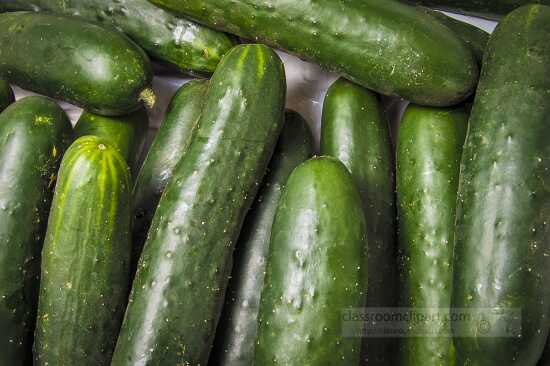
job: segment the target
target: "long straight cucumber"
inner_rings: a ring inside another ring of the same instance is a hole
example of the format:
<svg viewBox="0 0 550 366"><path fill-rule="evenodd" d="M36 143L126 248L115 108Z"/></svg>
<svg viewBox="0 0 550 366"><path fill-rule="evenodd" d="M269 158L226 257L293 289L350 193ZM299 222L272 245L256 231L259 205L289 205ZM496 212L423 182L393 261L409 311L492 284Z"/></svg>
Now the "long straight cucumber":
<svg viewBox="0 0 550 366"><path fill-rule="evenodd" d="M409 105L404 115L399 128L397 146L397 190L399 233L400 307L414 310L425 316L433 316L432 320L419 323L409 322L407 337L399 338L399 355L397 366L422 366L455 365L454 352L450 324L445 320L451 317L450 310L452 287L452 268L455 210L462 148L466 134L468 115L464 107L444 108L432 108Z"/></svg>
<svg viewBox="0 0 550 366"><path fill-rule="evenodd" d="M10 86L7 82L1 79L0 80L0 112L2 111L10 104L15 100L13 91Z"/></svg>
<svg viewBox="0 0 550 366"><path fill-rule="evenodd" d="M68 118L62 109L53 101L43 97L27 97L11 105L0 114L0 330L0 365L19 365L28 364L32 357L31 350L37 303L40 268L40 254L60 159L71 139L71 126Z"/></svg>
<svg viewBox="0 0 550 366"><path fill-rule="evenodd" d="M538 3L546 5L550 5L550 0L406 0L406 2L414 3L438 8L454 12L470 15L479 16L491 19L498 19L517 8L527 4L531 4Z"/></svg>
<svg viewBox="0 0 550 366"><path fill-rule="evenodd" d="M175 65L184 70L202 73L212 73L223 55L232 47L234 42L229 36L170 13L153 5L146 0L1 0L0 5L0 11L5 10L45 11L65 15L75 15L87 20L100 22L107 25L116 27L124 32L154 58L168 62Z"/></svg>
<svg viewBox="0 0 550 366"><path fill-rule="evenodd" d="M56 365L60 366L85 365L109 365L124 312L129 284L129 263L131 251L130 234L130 179L128 166L116 148L96 136L85 136L76 140L67 151L62 161L50 215L42 259L42 277L40 289L36 334L34 349L35 365Z"/></svg>
<svg viewBox="0 0 550 366"><path fill-rule="evenodd" d="M231 272L233 249L244 219L264 175L282 127L285 95L285 76L282 62L273 50L263 45L243 45L236 47L223 58L212 78L206 95L204 108L191 142L184 156L178 164L159 202L139 264L124 322L113 360L114 365L133 365L137 363L151 365L206 365L223 303L228 279Z"/></svg>
<svg viewBox="0 0 550 366"><path fill-rule="evenodd" d="M543 350L550 325L550 288L547 283L550 276L550 224L550 146L548 142L550 107L548 100L550 93L550 43L550 6L532 5L517 9L503 19L491 37L484 61L483 72L469 123L469 129L462 158L457 213L454 268L453 306L474 315L472 321L456 321L453 325L459 365L535 365Z"/></svg>
<svg viewBox="0 0 550 366"><path fill-rule="evenodd" d="M247 215L234 253L235 263L227 291L225 304L216 335L215 345L208 365L249 366L253 364L257 330L257 322L261 291L263 286L272 226L278 204L287 180L293 169L313 154L313 141L311 132L305 120L297 112L287 111L285 115L285 124L265 178L252 208Z"/></svg>
<svg viewBox="0 0 550 366"><path fill-rule="evenodd" d="M395 220L394 159L390 138L388 121L382 110L377 95L344 79L339 79L330 87L324 100L322 120L321 143L321 154L332 156L340 160L350 171L362 197L364 211L367 218L368 256L368 264L367 307L379 308L395 306L397 281L396 274ZM392 342L389 338L385 339L367 338L364 343L364 357L369 365L388 365L393 354Z"/></svg>
<svg viewBox="0 0 550 366"><path fill-rule="evenodd" d="M349 0L345 1L323 0L311 1L259 0L150 0L154 3L213 27L246 38L264 42L275 47L284 49L308 60L316 62L330 70L338 72L357 83L382 94L397 95L421 104L443 106L456 104L469 96L474 90L478 76L478 67L468 48L447 28L432 18L414 8L393 0Z"/></svg>

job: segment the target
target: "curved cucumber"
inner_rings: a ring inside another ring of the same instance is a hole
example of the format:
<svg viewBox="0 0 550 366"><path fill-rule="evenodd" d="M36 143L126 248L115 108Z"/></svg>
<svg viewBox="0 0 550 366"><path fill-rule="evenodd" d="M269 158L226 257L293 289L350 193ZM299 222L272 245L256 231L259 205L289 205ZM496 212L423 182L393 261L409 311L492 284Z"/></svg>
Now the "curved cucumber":
<svg viewBox="0 0 550 366"><path fill-rule="evenodd" d="M132 273L135 273L136 266L148 233L149 227L162 194L166 186L172 177L174 170L190 143L192 134L200 117L205 96L209 84L207 80L196 80L185 84L180 88L171 101L163 121L153 141L136 179L133 191L133 244Z"/></svg>
<svg viewBox="0 0 550 366"><path fill-rule="evenodd" d="M32 334L35 322L40 268L40 255L58 167L61 156L70 140L71 126L68 118L62 109L53 101L43 97L27 97L9 106L0 116L0 329L0 365L19 365L28 364L31 359Z"/></svg>
<svg viewBox="0 0 550 366"><path fill-rule="evenodd" d="M0 10L13 10L44 11L67 15L75 15L87 20L100 22L107 25L115 26L124 32L153 57L173 64L184 70L202 73L212 73L223 55L233 46L234 42L229 36L170 13L153 5L146 0L2 0Z"/></svg>
<svg viewBox="0 0 550 366"><path fill-rule="evenodd" d="M231 270L233 249L245 216L252 202L275 147L283 121L285 94L285 77L282 63L274 51L262 45L243 45L236 47L225 56L216 70L205 98L205 105L196 130L182 160L178 164L159 202L139 264L124 322L115 353L113 363L117 365L132 365L139 363L150 365L182 364L203 365L207 363Z"/></svg>
<svg viewBox="0 0 550 366"><path fill-rule="evenodd" d="M391 0L349 0L345 1L323 0L309 1L259 0L150 0L154 3L213 27L245 38L258 40L288 51L343 75L361 85L385 95L397 95L421 104L441 106L453 105L467 98L474 90L478 77L478 67L469 49L447 28L432 18L407 5Z"/></svg>
<svg viewBox="0 0 550 366"><path fill-rule="evenodd" d="M360 357L361 337L343 337L343 314L345 309L362 307L365 299L363 270L365 258L366 224L360 196L350 174L342 163L329 157L311 159L297 167L291 174L279 203L273 225L264 287L261 295L255 365L358 365Z"/></svg>
<svg viewBox="0 0 550 366"><path fill-rule="evenodd" d="M287 180L293 169L313 154L313 142L311 132L305 120L297 112L287 111L285 115L285 124L272 159L266 176L252 208L247 215L234 254L235 261L226 296L226 300L216 335L215 345L208 365L249 366L253 364L257 330L257 321L261 292L263 285L272 226L277 206Z"/></svg>
<svg viewBox="0 0 550 366"><path fill-rule="evenodd" d="M116 148L96 136L85 136L76 140L67 151L62 161L50 215L42 259L42 271L35 343L34 348L35 365L109 365L126 303L129 277L130 241L130 179L127 164Z"/></svg>
<svg viewBox="0 0 550 366"><path fill-rule="evenodd" d="M491 19L497 19L505 15L519 7L527 4L538 3L546 5L550 5L550 0L406 0L409 2L430 6L454 12L470 15L479 16Z"/></svg>
<svg viewBox="0 0 550 366"><path fill-rule="evenodd" d="M90 112L84 111L74 128L76 137L88 135L95 135L107 141L113 146L118 149L127 162L133 174L136 175L138 169L139 157L144 146L147 135L149 122L147 112L144 107L137 111L125 116L115 117L109 117L97 115Z"/></svg>
<svg viewBox="0 0 550 366"><path fill-rule="evenodd" d="M473 108L462 160L458 199L454 267L453 307L471 311L476 316L470 321L454 322L455 342L460 365L535 365L543 350L550 325L550 288L546 285L550 274L550 226L547 221L550 216L550 147L548 143L550 80L550 43L550 6L532 5L516 10L502 20L490 40L484 62L483 73Z"/></svg>
<svg viewBox="0 0 550 366"><path fill-rule="evenodd" d="M1 79L0 80L0 112L4 110L7 106L15 101L15 99L13 91L10 86L7 82Z"/></svg>
<svg viewBox="0 0 550 366"><path fill-rule="evenodd" d="M152 76L150 63L145 53L135 44L118 31L70 17L27 12L0 13L0 76L12 83L26 89L75 104L95 113L103 115L124 115L139 108L142 100L151 105L155 102L150 87Z"/></svg>
<svg viewBox="0 0 550 366"><path fill-rule="evenodd" d="M437 320L409 324L409 336L399 339L399 366L442 365L455 365L450 324L442 321L450 316L452 285L452 267L455 212L461 154L467 128L468 115L463 107L441 109L409 105L399 126L397 146L397 190L399 233L400 307L414 309L423 315L432 316Z"/></svg>
<svg viewBox="0 0 550 366"><path fill-rule="evenodd" d="M358 188L363 200L363 209L367 218L368 244L368 293L366 306L376 308L396 306L396 288L397 284L396 271L395 223L394 160L390 138L388 122L379 103L378 97L373 93L344 79L339 79L330 87L324 100L322 120L321 143L321 154L333 156L343 162L350 172ZM369 365L388 365L393 354L392 342L389 338L383 339L368 338L364 341L365 355Z"/></svg>

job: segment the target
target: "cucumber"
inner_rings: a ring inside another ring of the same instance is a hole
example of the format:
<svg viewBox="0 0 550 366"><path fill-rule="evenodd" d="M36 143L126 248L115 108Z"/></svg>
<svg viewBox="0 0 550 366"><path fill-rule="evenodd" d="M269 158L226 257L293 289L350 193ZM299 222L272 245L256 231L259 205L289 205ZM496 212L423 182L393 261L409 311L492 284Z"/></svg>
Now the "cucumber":
<svg viewBox="0 0 550 366"><path fill-rule="evenodd" d="M31 350L37 303L40 268L40 255L58 167L60 159L71 137L71 126L68 118L62 109L54 102L44 97L33 96L24 98L8 107L0 116L0 330L0 365L25 365L30 363L32 357Z"/></svg>
<svg viewBox="0 0 550 366"><path fill-rule="evenodd" d="M297 167L290 176L278 206L272 229L265 281L261 297L255 360L255 365L358 365L360 357L361 337L347 337L342 334L344 309L363 307L365 297L365 260L366 224L360 196L350 174L342 163L332 157L321 157L308 160Z"/></svg>
<svg viewBox="0 0 550 366"><path fill-rule="evenodd" d="M253 365L254 360L254 350L257 332L257 320L269 246L271 230L277 206L288 177L295 167L313 155L313 138L306 122L297 112L287 111L285 115L285 124L266 176L252 208L247 215L234 253L235 263L227 291L225 304L216 335L215 345L208 365L243 366Z"/></svg>
<svg viewBox="0 0 550 366"><path fill-rule="evenodd" d="M498 19L520 6L532 3L538 3L546 5L550 5L550 0L407 0L407 2L419 4L468 15L478 16L490 19Z"/></svg>
<svg viewBox="0 0 550 366"><path fill-rule="evenodd" d="M205 100L204 108L191 142L183 157L178 164L159 202L139 264L129 303L113 360L114 365L173 365L177 364L206 365L224 300L225 291L231 270L233 249L246 213L252 202L275 147L282 124L286 89L283 64L274 51L262 45L244 45L236 47L224 56L213 76Z"/></svg>
<svg viewBox="0 0 550 366"><path fill-rule="evenodd" d="M74 129L76 137L88 135L95 135L107 141L113 146L118 149L127 162L134 176L137 173L140 154L143 149L147 135L149 122L147 112L144 107L128 115L117 117L109 117L97 115L90 112L84 111L76 124Z"/></svg>
<svg viewBox="0 0 550 366"><path fill-rule="evenodd" d="M169 105L164 119L154 139L136 179L133 191L133 228L132 236L133 244L132 267L132 274L135 273L139 257L146 239L150 224L163 191L173 175L173 171L189 145L192 133L197 123L201 113L205 95L208 88L208 80L195 80L183 85L174 96Z"/></svg>
<svg viewBox="0 0 550 366"><path fill-rule="evenodd" d="M462 159L458 199L454 265L453 307L475 313L472 321L453 322L453 330L460 338L454 338L460 365L535 365L540 356L546 341L550 324L550 288L546 285L550 274L550 226L546 223L550 215L550 147L548 140L550 81L548 70L550 66L550 6L533 5L517 9L502 20L489 42L484 62L483 71L469 123L469 128ZM521 333L516 332L521 325Z"/></svg>
<svg viewBox="0 0 550 366"><path fill-rule="evenodd" d="M367 218L368 247L368 285L366 307L381 308L395 306L397 281L396 274L395 220L394 159L390 137L388 121L375 94L344 79L339 79L330 86L324 101L322 119L321 142L321 154L332 156L340 160L350 171L362 197L363 209ZM370 338L364 340L364 358L368 360L368 365L388 365L394 352L391 338L380 339Z"/></svg>
<svg viewBox="0 0 550 366"><path fill-rule="evenodd" d="M26 12L0 13L0 63L0 76L11 83L32 91L69 102L101 115L123 115L138 109L143 99L148 105L154 104L154 96L150 86L152 77L151 66L145 53L135 44L118 31L72 17Z"/></svg>
<svg viewBox="0 0 550 366"><path fill-rule="evenodd" d="M0 80L0 112L4 110L7 106L15 101L15 97L14 96L13 91L7 82L1 79Z"/></svg>
<svg viewBox="0 0 550 366"><path fill-rule="evenodd" d="M69 148L62 161L48 224L42 259L42 272L34 350L35 365L109 365L126 303L129 278L130 240L130 181L129 170L124 159L117 149L96 136L85 136L76 140Z"/></svg>
<svg viewBox="0 0 550 366"><path fill-rule="evenodd" d="M154 3L180 14L188 16L206 25L246 38L264 42L275 47L284 49L308 60L313 61L332 71L340 73L356 83L383 94L400 96L420 104L443 106L456 104L469 96L474 90L478 76L478 67L468 48L447 28L432 18L411 7L392 0L349 0L345 1L323 0L309 1L259 0L150 0Z"/></svg>
<svg viewBox="0 0 550 366"><path fill-rule="evenodd" d="M462 148L466 135L468 114L462 106L450 108L434 108L409 105L404 114L398 131L397 152L397 190L399 235L400 307L413 309L426 316L439 316L440 320L450 317L452 283L453 245L456 201ZM399 339L399 354L397 366L427 365L455 365L450 323L436 320L418 323L408 322L408 336Z"/></svg>
<svg viewBox="0 0 550 366"><path fill-rule="evenodd" d="M153 5L146 0L3 0L0 4L0 10L12 10L43 11L66 15L75 15L90 21L96 21L107 25L116 27L124 32L154 58L167 62L187 71L202 73L212 73L223 55L233 46L234 42L228 35L213 30L183 18L175 16L164 10Z"/></svg>

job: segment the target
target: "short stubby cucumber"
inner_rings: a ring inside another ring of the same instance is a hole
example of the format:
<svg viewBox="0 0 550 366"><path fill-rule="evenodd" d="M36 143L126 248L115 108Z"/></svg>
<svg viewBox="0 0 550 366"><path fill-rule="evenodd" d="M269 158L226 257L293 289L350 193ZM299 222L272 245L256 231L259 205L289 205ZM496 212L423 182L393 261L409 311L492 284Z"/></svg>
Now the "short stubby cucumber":
<svg viewBox="0 0 550 366"><path fill-rule="evenodd" d="M365 297L365 260L366 224L360 195L350 174L342 163L331 157L320 157L311 159L297 167L290 176L278 206L272 229L264 286L261 297L258 328L258 338L255 351L255 364L264 366L275 365L306 365L310 366L339 365L359 365L361 342L361 337L348 337L343 333L344 311L363 307Z"/></svg>
<svg viewBox="0 0 550 366"><path fill-rule="evenodd" d="M358 188L363 200L363 208L367 218L368 244L368 287L367 307L379 308L395 306L397 281L396 274L395 219L394 160L388 122L376 94L344 79L338 79L328 90L323 106L321 138L321 154L332 156L343 162L350 172ZM364 341L364 359L371 365L389 365L394 352L390 338L380 339L370 337Z"/></svg>
<svg viewBox="0 0 550 366"><path fill-rule="evenodd" d="M272 225L278 203L287 180L293 169L301 163L313 155L313 139L306 121L295 111L287 111L285 115L285 125L268 169L268 173L263 182L252 208L247 215L234 254L235 261L226 296L226 300L216 335L215 345L208 365L249 366L253 364L257 330L257 320L260 302L260 297L263 286Z"/></svg>
<svg viewBox="0 0 550 366"><path fill-rule="evenodd" d="M470 15L478 16L491 19L497 19L507 14L517 8L523 5L535 3L550 5L550 0L406 0L406 2L420 4L454 12Z"/></svg>
<svg viewBox="0 0 550 366"><path fill-rule="evenodd" d="M13 91L10 86L7 82L1 79L0 80L0 112L4 110L8 105L12 103L15 99Z"/></svg>
<svg viewBox="0 0 550 366"><path fill-rule="evenodd" d="M205 96L209 84L207 80L196 80L185 84L180 88L171 101L165 116L146 156L135 182L133 193L133 226L132 238L133 244L132 273L134 273L140 255L147 236L150 224L161 196L172 176L175 168L190 143L192 134L200 117Z"/></svg>
<svg viewBox="0 0 550 366"><path fill-rule="evenodd" d="M0 365L25 365L30 363L33 332L35 321L40 270L40 257L51 200L53 194L58 166L62 156L71 138L71 126L68 118L62 109L53 101L44 97L25 97L10 106L0 114L0 330Z"/></svg>
<svg viewBox="0 0 550 366"><path fill-rule="evenodd" d="M470 51L454 33L434 19L412 7L393 0L349 0L345 1L323 0L310 1L260 0L151 0L151 2L215 28L249 39L253 39L290 52L339 73L361 85L385 95L397 95L420 104L443 106L453 105L467 98L474 90L478 77L478 67Z"/></svg>
<svg viewBox="0 0 550 366"><path fill-rule="evenodd" d="M29 12L0 13L0 76L11 83L32 91L69 102L101 115L123 115L138 109L144 101L148 106L154 104L154 95L150 87L152 76L151 66L147 56L137 45L118 31L71 17Z"/></svg>
<svg viewBox="0 0 550 366"><path fill-rule="evenodd" d="M464 107L444 108L434 108L409 105L405 112L398 131L397 152L397 192L399 233L400 307L417 311L419 315L433 317L425 322L408 324L408 335L399 339L398 366L455 365L450 323L445 320L450 318L450 310L452 287L452 267L455 212L462 148L466 135L468 115Z"/></svg>
<svg viewBox="0 0 550 366"><path fill-rule="evenodd" d="M454 266L453 306L474 315L471 321L458 321L453 324L459 365L535 365L543 350L550 325L550 288L547 284L550 277L550 223L550 147L548 143L550 82L550 6L530 5L515 10L502 20L490 39L484 60L482 75L472 111L462 159L458 197Z"/></svg>
<svg viewBox="0 0 550 366"><path fill-rule="evenodd" d="M69 148L62 161L48 224L42 259L42 272L34 350L35 365L56 365L60 366L85 365L109 365L124 312L129 284L129 263L131 250L130 233L130 182L129 169L122 155L106 141L95 136L85 136L76 140Z"/></svg>
<svg viewBox="0 0 550 366"><path fill-rule="evenodd" d="M275 52L264 45L242 45L236 47L224 56L213 76L206 94L204 108L189 146L174 171L157 207L139 263L124 321L113 359L114 365L162 365L174 364L205 365L209 357L231 270L233 249L246 214L251 205L266 170L283 124L286 86L283 64Z"/></svg>
<svg viewBox="0 0 550 366"><path fill-rule="evenodd" d="M146 0L3 0L0 4L0 10L10 10L43 11L72 16L78 16L90 21L100 22L107 25L116 27L124 32L154 58L174 65L183 70L198 73L212 73L223 55L233 46L234 42L228 35L211 29L181 17L175 16L167 11L155 6Z"/></svg>

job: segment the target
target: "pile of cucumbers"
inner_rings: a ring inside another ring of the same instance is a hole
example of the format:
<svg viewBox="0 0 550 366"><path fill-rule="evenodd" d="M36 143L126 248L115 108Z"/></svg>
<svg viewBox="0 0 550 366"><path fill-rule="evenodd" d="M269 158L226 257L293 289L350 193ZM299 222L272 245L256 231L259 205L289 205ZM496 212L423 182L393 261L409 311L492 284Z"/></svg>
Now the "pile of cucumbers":
<svg viewBox="0 0 550 366"><path fill-rule="evenodd" d="M550 1L500 0L409 0L289 1L277 0L1 0L0 5L0 366L149 365L216 366L310 365L441 366L550 366L550 142ZM284 64L273 48L284 50L339 74L324 98L320 141L315 141L309 123L299 113L285 108L287 89ZM152 61L197 76L174 94L162 123L148 148L149 110L156 104ZM431 8L501 20L492 35ZM395 96L410 101L395 131L390 127L383 96ZM84 108L74 128L58 99ZM10 84L38 94L16 100Z"/></svg>

